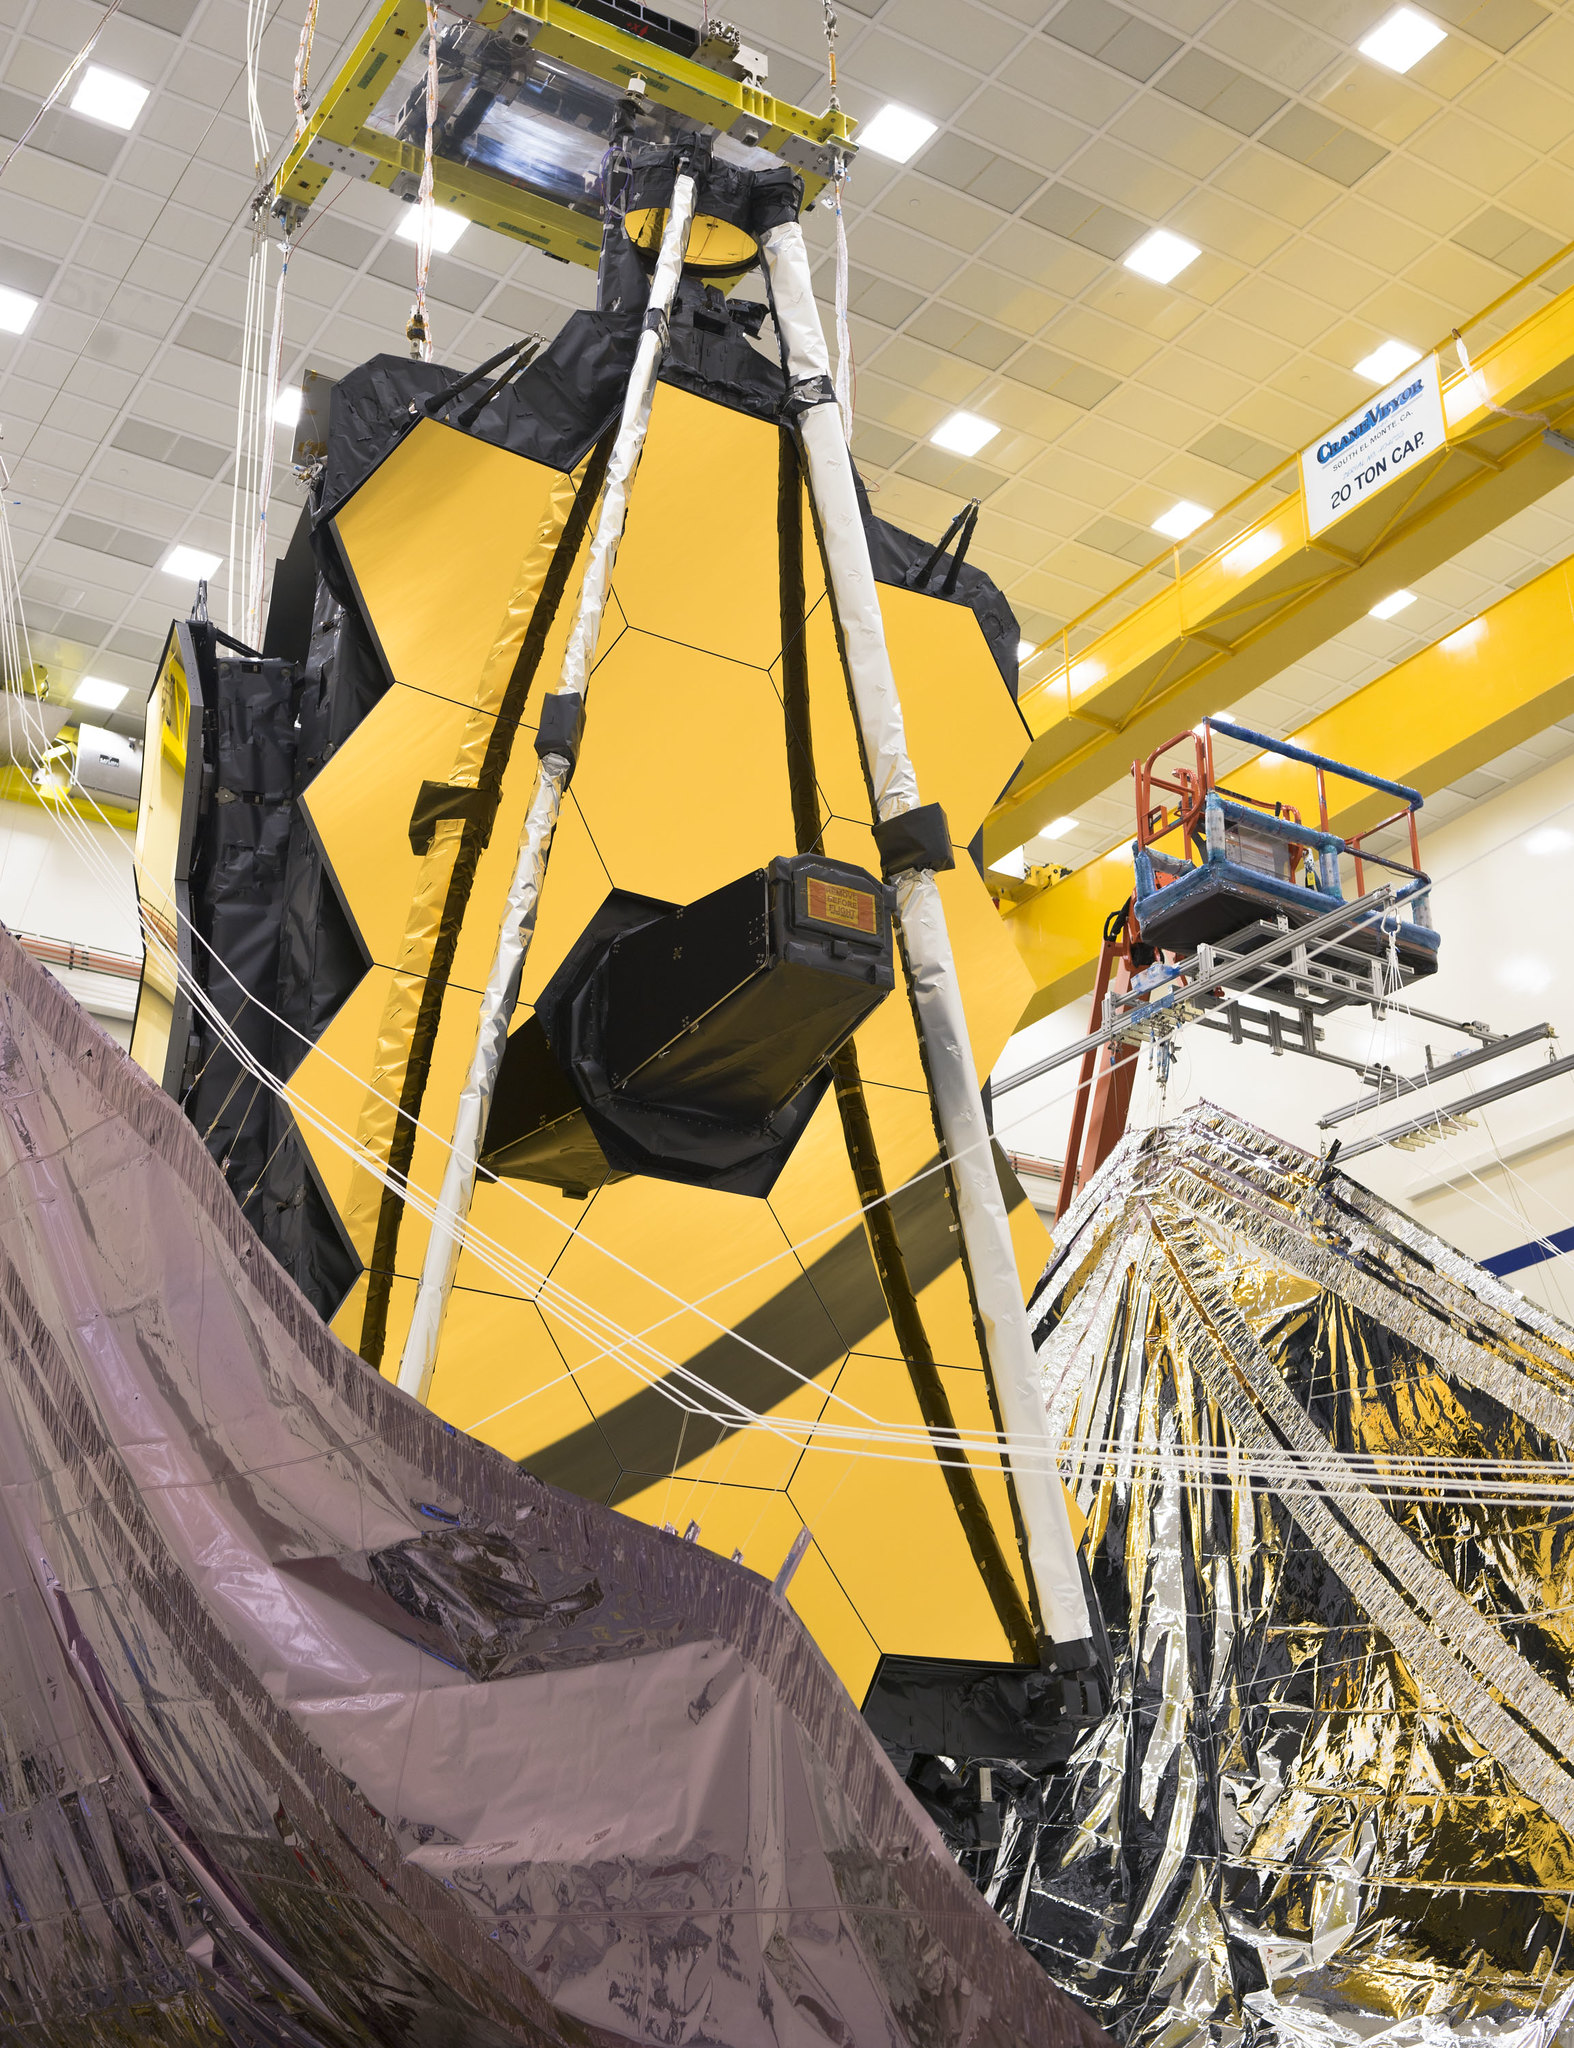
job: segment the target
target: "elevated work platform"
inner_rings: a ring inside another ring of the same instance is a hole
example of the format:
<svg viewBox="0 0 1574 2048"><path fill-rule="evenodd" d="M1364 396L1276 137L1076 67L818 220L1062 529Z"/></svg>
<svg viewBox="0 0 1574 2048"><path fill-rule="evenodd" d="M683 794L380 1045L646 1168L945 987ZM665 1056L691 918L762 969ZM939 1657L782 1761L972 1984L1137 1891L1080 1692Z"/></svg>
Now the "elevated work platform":
<svg viewBox="0 0 1574 2048"><path fill-rule="evenodd" d="M1377 776L1413 785L1427 796L1574 711L1574 563L1563 562L1473 620L1315 718L1291 737L1303 750L1361 762ZM1130 860L1124 843L1110 856L1089 862L1046 890L1003 908L1006 924L1034 978L1037 990L1022 1020L1030 1023L1090 988L1106 918L1130 892ZM1311 816L1316 812L1315 772L1293 761L1261 754L1238 772L1256 787ZM1382 811L1382 798L1363 795L1355 784L1331 784L1330 825L1345 836L1371 825Z"/></svg>

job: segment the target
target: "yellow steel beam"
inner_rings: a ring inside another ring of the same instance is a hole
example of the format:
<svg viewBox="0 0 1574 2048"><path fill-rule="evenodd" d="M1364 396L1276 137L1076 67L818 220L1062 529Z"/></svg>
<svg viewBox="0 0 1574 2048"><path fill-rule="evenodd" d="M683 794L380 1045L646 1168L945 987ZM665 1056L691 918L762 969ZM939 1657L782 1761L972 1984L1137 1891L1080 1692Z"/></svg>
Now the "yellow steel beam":
<svg viewBox="0 0 1574 2048"><path fill-rule="evenodd" d="M1464 626L1314 718L1292 736L1294 744L1431 794L1574 711L1574 565L1574 558L1546 572ZM1131 892L1130 854L1123 849L1085 865L1027 901L1001 905L1006 924L1034 977L1037 991L1022 1020L1027 1024L1072 1000L1091 986L1104 920ZM1227 777L1231 787L1292 805L1310 822L1318 817L1314 771L1294 762L1260 754ZM1332 778L1328 784L1331 827L1346 836L1369 826L1394 810L1393 801Z"/></svg>
<svg viewBox="0 0 1574 2048"><path fill-rule="evenodd" d="M55 812L67 810L92 823L105 823L127 829L135 828L136 812L117 805L66 795L62 786L38 789L26 771L12 764L0 765L0 800L36 806Z"/></svg>
<svg viewBox="0 0 1574 2048"><path fill-rule="evenodd" d="M839 110L813 115L698 62L644 41L561 0L484 0L473 18L482 28L495 28L509 15L533 23L532 49L623 90L636 78L643 80L643 96L696 124L742 135L793 164L804 175L806 200L811 201L826 183L826 146L835 145L850 159L853 122ZM277 196L304 211L312 206L335 169L388 188L404 173L419 177L422 153L369 127L369 118L425 32L424 0L387 0L319 100L304 131L288 149L272 181ZM554 257L594 268L599 254L598 220L528 191L479 165L467 166L438 156L433 169L436 202L506 236L531 243Z"/></svg>
<svg viewBox="0 0 1574 2048"><path fill-rule="evenodd" d="M1315 538L1309 538L1297 458L1217 515L1207 537L1223 536L1195 566L1183 567L1180 551L1131 579L1044 649L1057 661L1051 675L1025 685L1020 702L1033 738L1020 771L985 826L986 857L997 858L1123 775L1130 763L1203 715L1223 709L1364 615L1377 600L1437 566L1574 473L1574 450L1545 431L1574 423L1574 286L1549 298L1537 281L1569 257L1567 249L1469 324L1473 370L1444 380L1446 446ZM1518 323L1482 342L1527 306Z"/></svg>

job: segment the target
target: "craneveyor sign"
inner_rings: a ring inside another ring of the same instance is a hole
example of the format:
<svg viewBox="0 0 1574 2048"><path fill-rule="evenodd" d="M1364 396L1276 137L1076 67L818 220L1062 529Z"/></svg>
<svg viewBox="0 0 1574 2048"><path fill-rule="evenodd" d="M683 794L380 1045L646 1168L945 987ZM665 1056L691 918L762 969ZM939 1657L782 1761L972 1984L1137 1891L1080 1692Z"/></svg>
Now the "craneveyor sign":
<svg viewBox="0 0 1574 2048"><path fill-rule="evenodd" d="M1438 357L1435 353L1417 361L1364 408L1338 424L1314 446L1302 452L1301 462L1308 535L1315 535L1444 446L1446 435L1442 406Z"/></svg>

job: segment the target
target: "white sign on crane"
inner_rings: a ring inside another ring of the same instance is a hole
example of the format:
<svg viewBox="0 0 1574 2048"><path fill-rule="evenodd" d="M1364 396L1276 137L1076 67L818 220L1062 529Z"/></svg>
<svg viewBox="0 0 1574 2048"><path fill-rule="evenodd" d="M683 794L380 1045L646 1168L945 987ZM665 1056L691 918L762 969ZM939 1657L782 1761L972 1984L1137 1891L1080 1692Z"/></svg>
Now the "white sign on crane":
<svg viewBox="0 0 1574 2048"><path fill-rule="evenodd" d="M1337 424L1315 445L1302 452L1301 464L1308 537L1316 535L1446 445L1438 356L1434 353L1417 360L1361 410Z"/></svg>

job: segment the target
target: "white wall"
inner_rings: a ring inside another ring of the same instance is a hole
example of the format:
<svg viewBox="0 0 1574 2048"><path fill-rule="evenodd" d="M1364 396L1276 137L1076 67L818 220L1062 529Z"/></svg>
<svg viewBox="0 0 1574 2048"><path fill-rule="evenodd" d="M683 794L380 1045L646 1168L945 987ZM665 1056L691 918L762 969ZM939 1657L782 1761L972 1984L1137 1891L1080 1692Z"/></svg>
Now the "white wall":
<svg viewBox="0 0 1574 2048"><path fill-rule="evenodd" d="M81 819L64 821L38 805L0 800L0 920L13 932L66 941L140 959L141 950L132 869L133 834ZM73 969L50 969L120 1043L127 1043L136 994L135 982Z"/></svg>
<svg viewBox="0 0 1574 2048"><path fill-rule="evenodd" d="M1422 813L1422 861L1435 880L1434 917L1442 940L1439 972L1408 990L1410 1002L1445 1016L1482 1020L1505 1034L1545 1020L1563 1034L1552 1049L1574 1053L1574 961L1567 942L1574 903L1574 761L1564 761L1471 809L1430 836ZM1411 1152L1388 1147L1360 1156L1349 1171L1475 1258L1486 1257L1574 1225L1574 1073L1474 1113L1474 1127ZM1148 1125L1202 1096L1315 1151L1337 1134L1348 1145L1429 1105L1422 1099L1368 1113L1322 1134L1316 1118L1363 1093L1358 1076L1290 1053L1280 1056L1193 1028L1184 1034L1166 1097L1162 1102L1145 1052L1133 1098L1133 1124ZM1419 1073L1427 1043L1438 1060L1474 1042L1395 1014L1380 1025L1364 1007L1331 1018L1325 1049ZM998 1100L996 1127L1006 1147L1059 1159L1064 1149L1075 1063ZM1083 998L1014 1038L996 1071L998 1080L1087 1032L1090 1000ZM1509 1283L1574 1322L1574 1256L1563 1256L1513 1274ZM1437 1093L1440 1101L1533 1067L1548 1056L1543 1046L1487 1063ZM1112 909L1130 889L1129 865L1110 860Z"/></svg>

